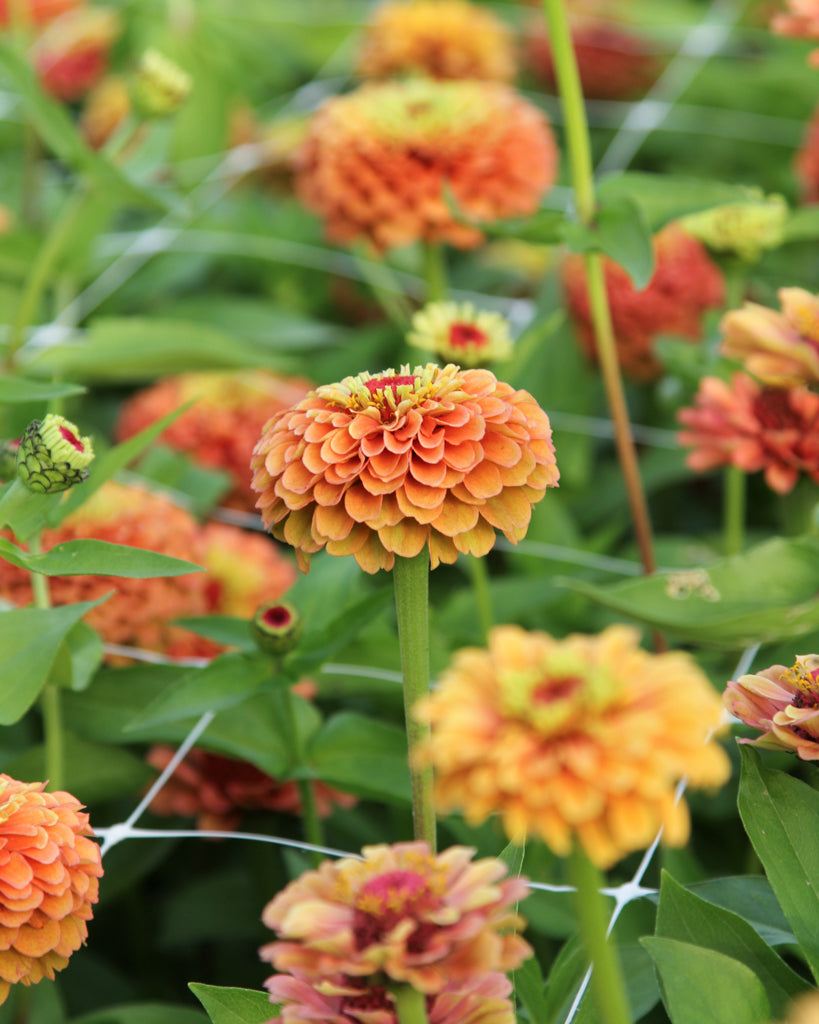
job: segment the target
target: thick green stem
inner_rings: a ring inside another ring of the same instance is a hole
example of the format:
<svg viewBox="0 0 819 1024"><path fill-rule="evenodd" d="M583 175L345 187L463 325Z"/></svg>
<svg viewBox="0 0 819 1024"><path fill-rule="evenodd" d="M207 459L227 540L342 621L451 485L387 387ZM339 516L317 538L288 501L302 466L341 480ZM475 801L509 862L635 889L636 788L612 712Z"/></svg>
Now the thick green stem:
<svg viewBox="0 0 819 1024"><path fill-rule="evenodd" d="M743 547L746 499L746 474L736 466L729 466L724 470L723 485L724 549L725 556L730 556L740 553Z"/></svg>
<svg viewBox="0 0 819 1024"><path fill-rule="evenodd" d="M393 993L398 1024L428 1024L428 1017L426 1009L426 998L424 994L407 985L396 986Z"/></svg>
<svg viewBox="0 0 819 1024"><path fill-rule="evenodd" d="M429 242L424 244L424 275L427 285L427 302L438 302L446 298L447 290L447 278L444 251L441 243Z"/></svg>
<svg viewBox="0 0 819 1024"><path fill-rule="evenodd" d="M473 590L477 607L479 621L485 642L494 624L494 615L486 559L467 555L467 560L472 581Z"/></svg>
<svg viewBox="0 0 819 1024"><path fill-rule="evenodd" d="M393 575L403 682L415 838L426 840L432 850L436 851L436 825L433 795L433 775L431 767L418 767L415 763L414 753L419 743L430 734L429 726L418 722L413 715L413 707L418 700L428 694L430 689L428 604L429 552L425 546L419 554L409 558L396 556Z"/></svg>
<svg viewBox="0 0 819 1024"><path fill-rule="evenodd" d="M316 802L313 780L300 778L296 780L300 798L303 832L305 841L315 846L324 846L324 833ZM284 695L291 736L294 760L299 767L303 766L306 760L302 735L298 723L293 692L287 687ZM314 851L310 854L314 865L318 867L324 859L321 853Z"/></svg>
<svg viewBox="0 0 819 1024"><path fill-rule="evenodd" d="M52 683L46 683L40 697L40 707L42 716L45 753L45 774L52 790L61 790L64 785L64 768L65 764L64 739L60 688ZM35 608L46 609L51 608L51 600L47 577L40 573L34 572L30 574ZM39 554L41 550L40 536L36 534L29 542L29 549L32 554Z"/></svg>
<svg viewBox="0 0 819 1024"><path fill-rule="evenodd" d="M613 948L607 938L607 919L605 902L600 890L602 879L600 873L579 846L575 846L568 860L569 877L576 890L575 901L582 940L592 967L591 986L601 1024L632 1024L632 1017L629 1009L621 970Z"/></svg>

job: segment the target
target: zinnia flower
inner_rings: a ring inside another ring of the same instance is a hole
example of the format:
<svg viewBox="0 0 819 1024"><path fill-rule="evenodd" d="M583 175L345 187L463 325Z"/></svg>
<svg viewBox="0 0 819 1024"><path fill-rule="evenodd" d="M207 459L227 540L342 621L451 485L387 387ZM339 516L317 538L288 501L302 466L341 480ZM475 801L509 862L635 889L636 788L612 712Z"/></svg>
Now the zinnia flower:
<svg viewBox="0 0 819 1024"><path fill-rule="evenodd" d="M83 0L23 0L24 17L30 19L35 25L42 25L53 20L68 11L80 6ZM10 5L9 0L0 0L0 27L4 27L10 24Z"/></svg>
<svg viewBox="0 0 819 1024"><path fill-rule="evenodd" d="M678 419L687 428L678 435L680 445L693 447L685 462L693 470L702 473L718 466L732 465L749 473L763 470L766 485L778 493L789 493L803 472L819 483L819 396L802 387L786 389L764 387L745 374L736 373L729 384L715 377L702 378L693 406L678 411Z"/></svg>
<svg viewBox="0 0 819 1024"><path fill-rule="evenodd" d="M268 1024L398 1024L393 995L384 985L370 985L358 978L334 977L314 984L290 975L279 974L271 977L266 983L272 1003L281 1004L281 1014ZM426 997L426 1011L429 1024L516 1024L515 1011L508 997L513 987L504 974L492 972L458 985L449 985L440 992Z"/></svg>
<svg viewBox="0 0 819 1024"><path fill-rule="evenodd" d="M282 377L265 370L246 370L235 372L197 372L168 377L137 393L123 404L115 431L118 440L125 440L192 399L194 404L173 421L160 436L161 442L188 455L192 460L204 466L225 471L233 478L233 488L226 500L227 505L250 511L254 509L255 495L250 484L249 462L253 448L265 423L276 412L288 408L306 395L311 386L306 380Z"/></svg>
<svg viewBox="0 0 819 1024"><path fill-rule="evenodd" d="M440 993L451 983L458 986L489 972L515 970L531 953L529 946L516 932L524 924L513 908L529 892L523 877L505 878L506 866L492 857L472 862L473 849L455 846L437 855L431 853L428 844L420 841L364 847L363 859L349 858L327 863L292 882L267 905L261 919L281 937L260 950L260 956L278 970L315 983L338 973L354 978L378 975L394 982L405 982L424 994Z"/></svg>
<svg viewBox="0 0 819 1024"><path fill-rule="evenodd" d="M727 710L746 724L762 734L756 739L745 738L738 741L769 749L777 749L796 752L801 760L819 760L819 656L814 655L797 656L792 668L777 664L759 673L742 675L737 681L729 681L723 695L723 703Z"/></svg>
<svg viewBox="0 0 819 1024"><path fill-rule="evenodd" d="M112 8L79 7L64 14L45 29L33 45L34 64L43 88L56 98L65 102L73 102L82 98L100 81L107 69L109 52L120 30L119 16Z"/></svg>
<svg viewBox="0 0 819 1024"><path fill-rule="evenodd" d="M655 338L664 335L673 335L695 341L702 337L702 317L707 309L719 307L724 302L724 283L721 273L709 259L702 244L675 225L670 225L654 236L655 271L648 285L641 291L636 290L628 274L620 265L609 259L604 260L605 278L619 360L624 372L637 380L648 381L655 379L662 373L662 366L652 351ZM563 277L568 307L577 329L580 343L590 357L597 358L583 257L576 253L568 257L564 264Z"/></svg>
<svg viewBox="0 0 819 1024"><path fill-rule="evenodd" d="M481 79L508 82L515 76L515 64L511 34L504 24L485 8L460 0L392 0L377 7L365 32L357 64L357 72L364 77L385 78L407 74L424 74L436 79Z"/></svg>
<svg viewBox="0 0 819 1024"><path fill-rule="evenodd" d="M411 332L407 336L407 341L414 346L431 352L447 360L456 360L460 365L474 366L505 359L511 355L512 345L508 322L498 313L487 311L477 311L471 303L435 302L426 305L413 316Z"/></svg>
<svg viewBox="0 0 819 1024"><path fill-rule="evenodd" d="M525 535L533 505L559 480L548 418L528 393L498 381L490 371L430 364L372 375L366 372L312 392L292 409L275 415L268 423L251 459L264 524L278 537L293 545L303 571L309 568L310 554L325 548L333 555L352 554L367 572L392 568L395 554L411 558L428 545L432 566L455 561L459 552L482 556L493 547L495 528L515 543Z"/></svg>
<svg viewBox="0 0 819 1024"><path fill-rule="evenodd" d="M787 11L775 14L771 21L771 30L778 34L793 37L819 40L819 0L787 0ZM809 63L815 67L819 67L819 50L815 50L810 54Z"/></svg>
<svg viewBox="0 0 819 1024"><path fill-rule="evenodd" d="M819 297L801 288L782 288L778 293L782 312L748 302L741 309L731 311L724 316L720 325L723 336L720 351L725 356L742 361L746 370L766 385L780 387L819 383Z"/></svg>
<svg viewBox="0 0 819 1024"><path fill-rule="evenodd" d="M814 111L808 124L802 145L795 158L795 168L804 202L811 204L819 203L819 106Z"/></svg>
<svg viewBox="0 0 819 1024"><path fill-rule="evenodd" d="M468 823L476 825L498 812L508 837L519 842L529 835L541 837L559 856L569 854L574 837L598 866L607 867L630 852L648 846L662 826L666 843L681 846L688 838L689 822L685 802L675 800L675 786L686 775L694 786L721 785L731 773L727 754L708 736L721 722L720 700L692 658L682 651L653 655L639 648L637 630L613 625L597 636L574 634L563 640L507 625L491 631L488 649L463 649L440 678L438 690L415 706L417 718L431 725L432 737L421 745L419 762L434 766L436 801L442 812L461 809Z"/></svg>
<svg viewBox="0 0 819 1024"><path fill-rule="evenodd" d="M111 75L103 79L89 94L86 98L80 118L80 129L84 139L94 149L100 149L126 120L130 114L132 108L130 94L127 84L122 77Z"/></svg>
<svg viewBox="0 0 819 1024"><path fill-rule="evenodd" d="M77 799L66 792L44 792L45 783L22 783L2 773L0 779L0 1004L8 997L10 985L19 982L29 986L45 978L53 980L55 972L66 968L69 958L85 941L93 904L97 901L99 879L103 872L99 846L88 837L93 835L88 823L88 816Z"/></svg>
<svg viewBox="0 0 819 1024"><path fill-rule="evenodd" d="M296 781L278 781L247 762L194 748L185 757L151 802L150 809L158 815L196 816L198 828L203 830L232 831L240 824L244 811L263 810L300 815L302 811L301 799ZM340 792L316 780L312 785L317 811L323 817L329 815L334 806L349 808L356 803L355 797ZM175 753L173 747L157 745L150 749L146 757L148 763L161 772L169 764Z"/></svg>
<svg viewBox="0 0 819 1024"><path fill-rule="evenodd" d="M298 159L297 191L306 205L325 219L327 235L333 241L345 243L366 237L380 250L421 240L446 242L461 248L475 247L484 239L481 231L471 223L532 214L556 176L558 153L544 114L503 84L475 81L438 82L428 79L414 79L402 82L367 84L354 92L327 101L314 117Z"/></svg>

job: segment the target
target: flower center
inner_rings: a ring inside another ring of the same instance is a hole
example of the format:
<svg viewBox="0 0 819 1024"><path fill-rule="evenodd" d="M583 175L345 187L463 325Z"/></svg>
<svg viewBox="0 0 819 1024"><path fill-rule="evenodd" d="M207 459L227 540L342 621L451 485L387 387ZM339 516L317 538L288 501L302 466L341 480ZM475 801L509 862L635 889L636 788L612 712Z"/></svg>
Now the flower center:
<svg viewBox="0 0 819 1024"><path fill-rule="evenodd" d="M753 412L762 427L767 429L776 430L792 429L800 426L800 422L790 405L786 389L766 388L753 400Z"/></svg>
<svg viewBox="0 0 819 1024"><path fill-rule="evenodd" d="M265 624L271 627L278 629L286 627L292 619L292 615L289 609L284 605L275 605L264 612L262 618Z"/></svg>
<svg viewBox="0 0 819 1024"><path fill-rule="evenodd" d="M811 661L812 667L805 661L797 660L789 671L785 673L786 679L797 688L790 704L797 708L814 708L819 707L819 666L813 657Z"/></svg>
<svg viewBox="0 0 819 1024"><path fill-rule="evenodd" d="M364 884L358 892L354 914L353 928L356 949L361 950L378 941L391 931L404 918L417 918L437 902L437 897L430 890L429 880L416 872L398 869L376 877Z"/></svg>
<svg viewBox="0 0 819 1024"><path fill-rule="evenodd" d="M546 704L570 698L584 686L584 680L579 676L566 675L546 678L535 686L531 691L531 699L536 704Z"/></svg>
<svg viewBox="0 0 819 1024"><path fill-rule="evenodd" d="M85 452L85 447L81 440L70 430L64 426L59 426L59 432L62 438L73 446L78 452Z"/></svg>
<svg viewBox="0 0 819 1024"><path fill-rule="evenodd" d="M363 383L376 401L382 400L388 390L392 395L396 404L402 397L406 397L409 391L400 389L412 389L419 378L413 375L388 375L369 379Z"/></svg>
<svg viewBox="0 0 819 1024"><path fill-rule="evenodd" d="M356 1024L361 1021L370 1019L370 1015L376 1011L388 1011L391 1015L395 1015L395 1006L391 999L383 988L374 986L362 990L361 994L344 996L341 1000L339 1007L339 1011L345 1018Z"/></svg>
<svg viewBox="0 0 819 1024"><path fill-rule="evenodd" d="M456 348L464 348L468 346L483 347L488 343L489 339L487 334L472 324L457 322L451 325L449 335L449 341L452 346Z"/></svg>

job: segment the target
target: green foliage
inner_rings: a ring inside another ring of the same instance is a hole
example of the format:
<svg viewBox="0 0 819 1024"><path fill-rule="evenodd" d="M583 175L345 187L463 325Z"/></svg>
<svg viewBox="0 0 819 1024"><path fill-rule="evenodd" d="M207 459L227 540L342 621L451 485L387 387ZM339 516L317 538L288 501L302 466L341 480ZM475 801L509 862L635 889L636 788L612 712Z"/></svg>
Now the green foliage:
<svg viewBox="0 0 819 1024"><path fill-rule="evenodd" d="M212 1024L263 1024L271 1019L271 1014L276 1012L265 993L235 988L220 988L213 986L194 983L190 983L190 988L208 1012Z"/></svg>

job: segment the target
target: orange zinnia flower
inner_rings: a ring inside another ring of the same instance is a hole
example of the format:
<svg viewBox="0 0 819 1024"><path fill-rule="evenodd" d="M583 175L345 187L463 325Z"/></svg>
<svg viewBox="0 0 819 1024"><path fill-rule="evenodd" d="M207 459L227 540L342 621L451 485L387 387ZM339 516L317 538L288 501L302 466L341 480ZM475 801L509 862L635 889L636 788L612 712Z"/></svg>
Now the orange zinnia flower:
<svg viewBox="0 0 819 1024"><path fill-rule="evenodd" d="M702 244L674 225L670 225L654 236L655 271L648 285L641 291L636 290L627 272L612 260L604 259L606 285L619 360L624 372L637 380L651 381L661 375L663 368L652 351L655 337L667 334L698 341L702 335L702 317L707 309L719 307L724 302L724 282L720 271L709 259ZM563 277L568 307L577 328L580 343L589 356L597 358L583 258L572 254L564 263Z"/></svg>
<svg viewBox="0 0 819 1024"><path fill-rule="evenodd" d="M819 760L819 657L815 655L797 656L792 668L777 664L759 673L742 675L737 681L729 681L723 696L723 704L729 712L754 729L762 733L757 739L742 738L739 742L752 744L763 748L785 750L796 753L803 760Z"/></svg>
<svg viewBox="0 0 819 1024"><path fill-rule="evenodd" d="M326 101L313 119L298 160L297 191L307 206L324 218L329 239L343 243L366 237L380 250L421 240L443 241L462 248L474 247L483 240L483 233L471 223L532 214L556 176L558 153L545 115L505 85L490 82L414 79L402 82L367 84L353 93ZM462 216L453 213L452 201Z"/></svg>
<svg viewBox="0 0 819 1024"><path fill-rule="evenodd" d="M44 89L56 98L65 102L73 102L82 98L97 84L106 72L110 50L120 30L119 17L113 9L103 8L80 7L64 14L45 29L33 46L34 65Z"/></svg>
<svg viewBox="0 0 819 1024"><path fill-rule="evenodd" d="M292 409L278 414L269 421L252 457L253 481L264 522L276 537L294 545L302 570L309 569L310 554L325 548L333 555L352 554L366 572L392 568L395 554L411 558L428 545L433 569L441 561L454 563L459 552L482 556L493 547L495 528L515 543L525 535L533 505L558 479L549 419L528 393L498 381L490 371L429 364L373 375L366 372L312 392Z"/></svg>
<svg viewBox="0 0 819 1024"><path fill-rule="evenodd" d="M487 9L462 0L392 0L378 6L365 33L357 65L357 72L364 77L385 78L407 74L425 74L437 79L480 79L510 82L515 76L515 64L511 32Z"/></svg>
<svg viewBox="0 0 819 1024"><path fill-rule="evenodd" d="M542 837L559 856L569 854L574 836L597 865L607 867L631 851L647 847L662 826L666 843L681 846L690 832L686 804L675 800L675 785L686 775L694 786L722 785L730 773L730 762L721 747L707 738L721 720L720 700L691 657L681 652L653 655L639 648L637 630L613 625L597 636L575 634L561 641L511 625L492 630L488 649L462 649L440 679L438 690L415 706L418 719L431 724L432 736L420 747L419 762L434 766L437 805L444 811L462 809L468 823L477 825L494 813L500 813L507 836L518 842L530 834Z"/></svg>
<svg viewBox="0 0 819 1024"><path fill-rule="evenodd" d="M775 14L771 21L771 28L776 34L814 40L819 40L819 0L787 0L788 11ZM819 67L819 50L814 50L810 55L809 61L812 66Z"/></svg>
<svg viewBox="0 0 819 1024"><path fill-rule="evenodd" d="M163 443L186 454L200 465L229 472L233 480L233 488L227 499L227 505L247 510L254 510L255 495L250 485L249 463L253 447L264 425L273 414L294 404L306 395L311 386L306 380L282 377L265 370L245 370L234 372L198 372L169 377L136 394L124 403L115 429L117 440L125 440L192 399L194 404L169 425L159 438Z"/></svg>
<svg viewBox="0 0 819 1024"><path fill-rule="evenodd" d="M68 959L85 941L93 903L97 902L99 878L103 872L99 846L89 838L93 834L78 799L65 792L44 793L45 783L22 783L2 773L0 779L0 1004L8 997L10 985L19 982L29 985L46 978L53 979L55 972L67 967Z"/></svg>
<svg viewBox="0 0 819 1024"><path fill-rule="evenodd" d="M28 0L24 0L25 16L38 26L53 20L62 14L81 5L84 0ZM6 27L10 22L9 0L0 0L0 27Z"/></svg>
<svg viewBox="0 0 819 1024"><path fill-rule="evenodd" d="M354 978L373 976L406 983L428 995L444 991L448 984L462 985L491 972L514 970L532 953L527 943L515 932L524 924L513 908L529 892L524 878L505 878L506 866L492 857L472 862L473 849L455 846L435 856L426 842L419 841L363 848L363 859L349 858L323 864L290 884L267 905L261 918L281 939L262 948L259 954L277 970L314 982L339 974Z"/></svg>
<svg viewBox="0 0 819 1024"><path fill-rule="evenodd" d="M90 92L85 101L80 119L80 130L87 144L95 149L101 148L125 122L132 110L132 105L128 86L124 78L112 75L105 78Z"/></svg>
<svg viewBox="0 0 819 1024"><path fill-rule="evenodd" d="M786 388L766 388L745 374L736 373L729 384L715 377L702 378L693 406L678 411L678 419L687 428L678 435L680 445L693 447L686 460L692 470L703 472L719 466L733 465L749 473L763 470L766 485L778 493L789 493L803 472L819 483L819 396L804 387Z"/></svg>

